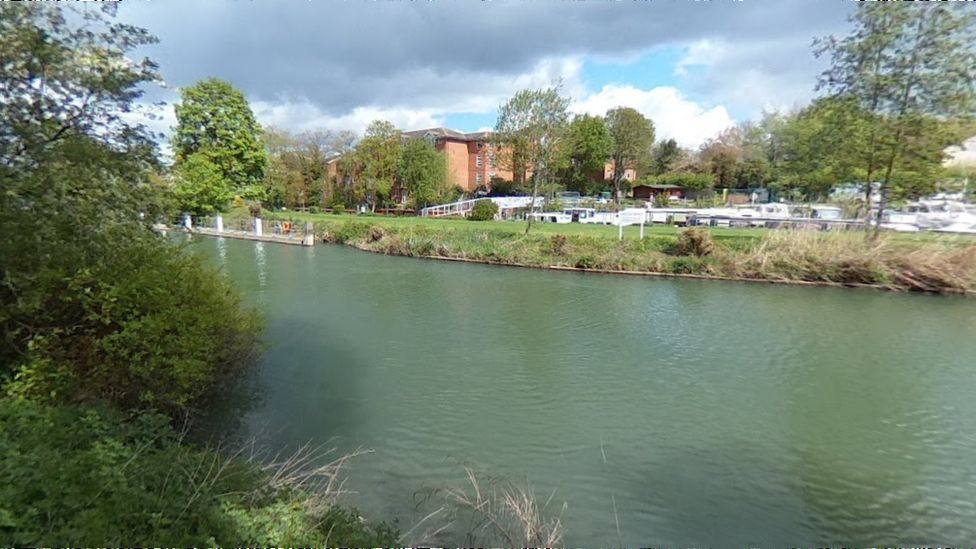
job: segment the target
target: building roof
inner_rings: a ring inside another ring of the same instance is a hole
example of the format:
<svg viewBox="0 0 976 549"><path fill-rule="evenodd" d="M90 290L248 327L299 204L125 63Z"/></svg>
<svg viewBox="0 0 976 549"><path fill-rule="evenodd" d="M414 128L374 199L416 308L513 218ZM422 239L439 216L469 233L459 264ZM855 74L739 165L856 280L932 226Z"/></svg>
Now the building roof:
<svg viewBox="0 0 976 549"><path fill-rule="evenodd" d="M640 188L648 188L658 190L679 190L684 188L678 185L662 184L654 184L650 185L642 184L633 186L633 189Z"/></svg>
<svg viewBox="0 0 976 549"><path fill-rule="evenodd" d="M485 140L491 132L478 132L466 133L443 127L432 128L406 131L402 132L405 137L412 138L418 138L433 137L439 139L451 139L461 141L478 141Z"/></svg>

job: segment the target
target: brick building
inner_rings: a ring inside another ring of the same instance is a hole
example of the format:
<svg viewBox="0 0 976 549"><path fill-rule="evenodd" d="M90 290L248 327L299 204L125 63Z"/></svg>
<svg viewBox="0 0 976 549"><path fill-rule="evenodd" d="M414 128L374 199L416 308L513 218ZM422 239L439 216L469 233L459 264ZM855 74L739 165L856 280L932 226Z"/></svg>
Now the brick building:
<svg viewBox="0 0 976 549"><path fill-rule="evenodd" d="M490 132L465 133L441 127L402 132L405 138L426 139L434 145L436 149L445 153L448 163L448 175L450 184L459 186L470 192L481 186L487 186L493 177L510 180L513 176L511 171L501 168L497 162L498 147L489 142Z"/></svg>

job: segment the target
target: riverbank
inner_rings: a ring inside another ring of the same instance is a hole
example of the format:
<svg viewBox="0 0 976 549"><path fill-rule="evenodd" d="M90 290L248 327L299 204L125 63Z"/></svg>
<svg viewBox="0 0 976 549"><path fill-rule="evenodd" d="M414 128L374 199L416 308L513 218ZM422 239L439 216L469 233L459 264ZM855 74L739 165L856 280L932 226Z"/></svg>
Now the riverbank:
<svg viewBox="0 0 976 549"><path fill-rule="evenodd" d="M501 265L594 272L852 286L891 290L965 294L976 292L976 242L966 237L907 237L886 234L871 242L863 234L773 230L726 230L655 228L642 240L637 238L637 228L627 228L625 240L616 239L616 227L576 225L565 232L554 232L564 226L541 224L528 235L494 225L458 222L439 222L420 218L388 220L381 218L316 217L316 237L325 242L343 244L362 250L393 255L465 261ZM523 224L509 223L510 227L524 228Z"/></svg>

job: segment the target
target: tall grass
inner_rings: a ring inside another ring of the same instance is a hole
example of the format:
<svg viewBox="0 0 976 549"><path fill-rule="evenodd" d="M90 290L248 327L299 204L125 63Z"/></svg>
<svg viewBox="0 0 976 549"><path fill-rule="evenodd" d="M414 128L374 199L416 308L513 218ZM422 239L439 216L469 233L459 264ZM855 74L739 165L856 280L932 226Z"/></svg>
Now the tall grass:
<svg viewBox="0 0 976 549"><path fill-rule="evenodd" d="M912 242L892 240L889 236L871 240L858 233L830 233L799 231L775 231L766 235L754 249L740 254L727 254L726 261L732 276L778 280L794 280L876 285L890 289L935 292L964 292L976 289L976 244L949 238L943 241Z"/></svg>
<svg viewBox="0 0 976 549"><path fill-rule="evenodd" d="M772 230L757 238L728 238L725 234L701 229L690 229L676 236L654 235L641 240L631 237L621 241L614 236L542 233L524 234L478 226L446 225L439 227L426 223L374 226L368 220L321 222L319 228L325 241L348 244L364 250L394 255L458 259L496 264L676 275L692 275L725 278L872 286L891 290L960 293L976 291L976 241L962 237L903 238L899 235L886 235L874 240L867 239L863 233Z"/></svg>

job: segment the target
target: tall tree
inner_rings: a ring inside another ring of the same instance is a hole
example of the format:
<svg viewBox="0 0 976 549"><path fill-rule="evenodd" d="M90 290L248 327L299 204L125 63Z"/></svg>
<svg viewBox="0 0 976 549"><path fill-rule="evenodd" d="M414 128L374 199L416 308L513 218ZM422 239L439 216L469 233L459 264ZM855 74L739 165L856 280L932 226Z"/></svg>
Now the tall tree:
<svg viewBox="0 0 976 549"><path fill-rule="evenodd" d="M390 122L376 119L367 127L364 137L356 146L356 157L360 167L359 183L363 194L373 212L379 202L389 200L400 169L402 154L401 132Z"/></svg>
<svg viewBox="0 0 976 549"><path fill-rule="evenodd" d="M614 140L614 148L611 156L613 165L613 195L615 203L619 203L619 195L621 183L624 179L627 169L634 169L649 156L654 139L655 132L653 122L645 117L638 110L628 107L617 107L607 112L606 119L608 128Z"/></svg>
<svg viewBox="0 0 976 549"><path fill-rule="evenodd" d="M417 209L426 207L443 194L447 186L448 176L448 168L446 156L437 150L431 143L424 139L409 139L404 146L400 174L401 183L408 194L409 201Z"/></svg>
<svg viewBox="0 0 976 549"><path fill-rule="evenodd" d="M900 177L899 165L907 162L911 173L939 163L942 159L928 153L918 154L918 147L925 151L936 149L940 143L931 143L941 132L931 132L932 123L952 117L969 117L976 109L976 14L970 10L942 3L913 4L897 2L861 4L850 18L854 30L844 38L828 37L818 41L817 54L829 56L832 65L822 75L818 87L837 97L850 97L873 118L867 133L868 155L864 162L868 196L875 177L880 178L880 201L877 213L877 230L891 188L902 180L911 181L911 177Z"/></svg>
<svg viewBox="0 0 976 549"><path fill-rule="evenodd" d="M261 128L257 122L243 93L227 82L216 78L209 78L181 90L181 102L174 107L178 123L172 139L173 150L177 166L192 155L199 153L206 155L212 163L218 167L223 177L238 194L249 197L260 198L260 191L267 163L267 154L260 140Z"/></svg>
<svg viewBox="0 0 976 549"><path fill-rule="evenodd" d="M658 175L671 171L676 162L679 160L682 154L682 150L674 139L668 139L658 143L653 149L652 154L651 170L653 174Z"/></svg>
<svg viewBox="0 0 976 549"><path fill-rule="evenodd" d="M584 114L575 117L568 127L563 153L566 157L565 181L567 189L578 191L584 194L589 194L602 188L605 164L609 159L612 152L614 142L603 118Z"/></svg>
<svg viewBox="0 0 976 549"><path fill-rule="evenodd" d="M517 158L533 171L533 189L532 194L533 204L539 193L540 185L545 185L551 175L559 169L562 158L559 151L565 136L569 116L567 110L569 100L561 95L557 87L538 90L521 90L500 107L494 138L502 147L503 155ZM531 229L533 217L529 216L526 233Z"/></svg>

